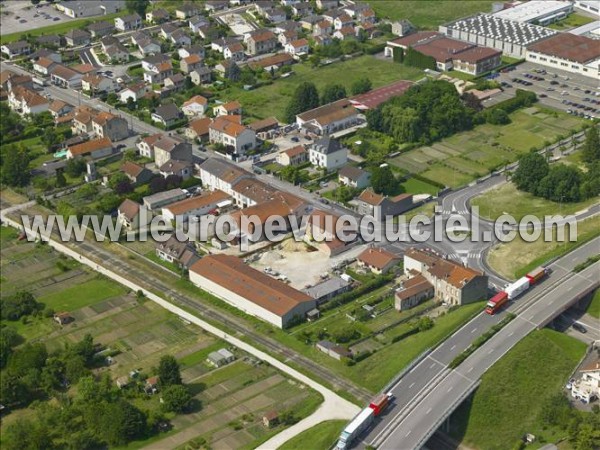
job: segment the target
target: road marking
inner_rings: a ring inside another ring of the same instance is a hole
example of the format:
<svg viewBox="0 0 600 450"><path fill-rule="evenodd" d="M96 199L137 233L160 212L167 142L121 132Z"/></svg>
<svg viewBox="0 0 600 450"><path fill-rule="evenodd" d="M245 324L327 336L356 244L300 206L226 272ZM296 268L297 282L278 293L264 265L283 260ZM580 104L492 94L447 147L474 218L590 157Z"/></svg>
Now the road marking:
<svg viewBox="0 0 600 450"><path fill-rule="evenodd" d="M473 370L473 368L475 367L470 367L468 371L466 372L469 373Z"/></svg>
<svg viewBox="0 0 600 450"><path fill-rule="evenodd" d="M474 328L471 332L471 334L475 332L477 329L478 328Z"/></svg>
<svg viewBox="0 0 600 450"><path fill-rule="evenodd" d="M488 354L492 354L490 353L494 352L495 349L493 348L489 350L488 353Z"/></svg>
<svg viewBox="0 0 600 450"><path fill-rule="evenodd" d="M409 387L408 389L410 389L414 386L415 382L413 382Z"/></svg>
<svg viewBox="0 0 600 450"><path fill-rule="evenodd" d="M447 391L447 392L451 392L453 390L453 386L450 386Z"/></svg>
<svg viewBox="0 0 600 450"><path fill-rule="evenodd" d="M412 430L410 430L406 433L405 437L407 437L411 434Z"/></svg>
<svg viewBox="0 0 600 450"><path fill-rule="evenodd" d="M453 345L450 350L451 351L455 349L456 347L456 345Z"/></svg>
<svg viewBox="0 0 600 450"><path fill-rule="evenodd" d="M430 367L430 369L435 367L436 365L435 361Z"/></svg>
<svg viewBox="0 0 600 450"><path fill-rule="evenodd" d="M428 415L432 410L432 408L430 408L426 411L426 415Z"/></svg>
<svg viewBox="0 0 600 450"><path fill-rule="evenodd" d="M507 336L510 337L514 335L514 331L512 332Z"/></svg>

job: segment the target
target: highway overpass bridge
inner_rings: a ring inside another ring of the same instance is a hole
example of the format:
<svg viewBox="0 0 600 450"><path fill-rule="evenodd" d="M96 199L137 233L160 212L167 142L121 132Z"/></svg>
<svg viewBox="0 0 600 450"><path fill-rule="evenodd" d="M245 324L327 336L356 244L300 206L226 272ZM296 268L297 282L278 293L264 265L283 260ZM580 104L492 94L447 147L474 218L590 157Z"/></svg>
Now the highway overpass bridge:
<svg viewBox="0 0 600 450"><path fill-rule="evenodd" d="M600 238L596 238L548 266L553 270L548 278L518 299L505 311L494 316L482 313L465 325L436 349L425 356L388 389L394 393L396 400L370 430L355 444L355 448L363 448L368 444L380 449L416 449L422 447L437 429L465 398L475 390L483 373L532 330L542 328L580 299L600 285L600 262L596 263L579 273L572 272L575 266L600 252ZM509 311L518 316L453 371L446 366L476 339L504 317Z"/></svg>

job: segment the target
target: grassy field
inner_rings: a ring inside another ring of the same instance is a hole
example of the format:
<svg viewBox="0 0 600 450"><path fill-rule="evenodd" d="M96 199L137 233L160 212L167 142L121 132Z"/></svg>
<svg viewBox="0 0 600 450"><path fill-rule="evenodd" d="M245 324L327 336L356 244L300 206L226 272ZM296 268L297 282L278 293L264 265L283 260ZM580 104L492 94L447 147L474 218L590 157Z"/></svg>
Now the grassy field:
<svg viewBox="0 0 600 450"><path fill-rule="evenodd" d="M426 1L404 0L367 0L372 6L378 16L394 20L401 19L408 19L415 25L420 28L433 29L437 31L438 25L448 22L452 20L474 14L478 12L490 12L493 1L486 0L452 1L434 0Z"/></svg>
<svg viewBox="0 0 600 450"><path fill-rule="evenodd" d="M541 422L539 415L544 401L559 391L585 352L585 344L571 337L548 329L535 331L520 342L492 367L482 378L481 384L475 393L472 402L463 403L453 416L451 433L455 439L462 440L469 447L491 450L502 450L510 448L526 433L533 433L538 439L534 447L542 446L542 442L554 442L563 437L554 429ZM540 378L539 368L543 368L543 377Z"/></svg>
<svg viewBox="0 0 600 450"><path fill-rule="evenodd" d="M589 314L593 317L600 319L600 289L599 289L597 290L596 290L592 299L587 309L587 314Z"/></svg>
<svg viewBox="0 0 600 450"><path fill-rule="evenodd" d="M581 119L559 112L542 110L536 107L511 113L511 123L507 125L494 125L486 124L478 126L472 130L457 134L427 147L421 147L402 154L389 161L394 165L414 173L419 173L427 178L441 182L450 187L459 187L509 162L515 161L522 154L529 151L533 147L541 148L545 141L551 141L561 135L566 135L583 123Z"/></svg>
<svg viewBox="0 0 600 450"><path fill-rule="evenodd" d="M553 233L552 241L544 242L544 232L536 242L526 242L518 237L511 242L498 245L491 250L488 256L488 263L492 268L505 277L512 279L518 278L532 269L555 257L563 255L567 253L577 246L590 240L600 234L600 216L596 216L577 223L577 242L556 242L556 233ZM565 236L569 237L565 229Z"/></svg>
<svg viewBox="0 0 600 450"><path fill-rule="evenodd" d="M297 85L306 81L312 82L320 89L331 83L339 83L345 86L348 92L352 82L361 77L368 77L372 82L374 88L382 86L402 79L415 80L423 76L421 70L392 63L391 61L378 59L373 56L366 55L314 69L308 64L297 64L293 66L294 75L284 79L279 79L272 84L249 91L236 87L230 87L216 93L216 97L222 100L239 100L244 106L244 115L260 119L275 115L279 119L283 119L286 106Z"/></svg>
<svg viewBox="0 0 600 450"><path fill-rule="evenodd" d="M590 17L574 13L571 13L568 17L564 19L549 25L548 27L556 30L563 31L578 27L585 25L594 21L594 19Z"/></svg>
<svg viewBox="0 0 600 450"><path fill-rule="evenodd" d="M513 183L506 183L499 187L493 189L475 198L471 202L471 206L475 206L479 207L479 216L493 220L501 215L507 213L511 215L518 221L524 216L530 214L542 218L546 215L552 215L556 214L569 215L582 211L599 202L598 198L592 198L582 202L574 203L558 203L534 196L526 192L520 191L515 187Z"/></svg>
<svg viewBox="0 0 600 450"><path fill-rule="evenodd" d="M413 178L409 178L409 179L401 184L401 185L406 193L411 193L416 195L421 194L429 194L434 196L438 194L439 188L429 183Z"/></svg>
<svg viewBox="0 0 600 450"><path fill-rule="evenodd" d="M337 420L331 420L319 424L301 433L280 447L280 450L284 450L329 449L336 440L347 421Z"/></svg>
<svg viewBox="0 0 600 450"><path fill-rule="evenodd" d="M4 35L0 37L0 44L3 45L20 39L24 34L28 34L32 36L37 36L55 34L64 35L70 30L76 28L82 28L92 23L100 21L111 21L116 17L122 15L122 13L117 13L113 14L110 14L99 17L67 21L31 30L31 29L25 32L21 32ZM63 13L56 13L60 16Z"/></svg>
<svg viewBox="0 0 600 450"><path fill-rule="evenodd" d="M110 298L119 296L126 293L126 288L107 279L99 276L98 278L90 280L48 295L38 297L38 301L41 302L57 311L70 311L82 308Z"/></svg>

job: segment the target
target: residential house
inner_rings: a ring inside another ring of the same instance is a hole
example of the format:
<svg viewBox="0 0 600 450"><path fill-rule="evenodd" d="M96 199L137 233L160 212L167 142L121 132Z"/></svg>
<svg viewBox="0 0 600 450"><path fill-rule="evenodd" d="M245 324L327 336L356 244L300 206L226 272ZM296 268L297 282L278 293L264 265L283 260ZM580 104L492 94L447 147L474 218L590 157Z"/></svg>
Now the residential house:
<svg viewBox="0 0 600 450"><path fill-rule="evenodd" d="M62 39L59 35L55 34L47 34L49 35L44 35L36 37L35 40L36 44L46 49L51 48L58 49L62 44Z"/></svg>
<svg viewBox="0 0 600 450"><path fill-rule="evenodd" d="M204 192L200 196L195 196L166 205L162 209L161 216L168 221L179 221L180 223L187 222L191 218L203 216L215 210L232 198L227 194L219 190Z"/></svg>
<svg viewBox="0 0 600 450"><path fill-rule="evenodd" d="M398 21L392 22L392 33L397 36L401 37L405 36L415 30L415 26L409 21L404 19Z"/></svg>
<svg viewBox="0 0 600 450"><path fill-rule="evenodd" d="M242 115L242 107L239 101L233 101L225 103L213 107L213 112L216 117L224 115Z"/></svg>
<svg viewBox="0 0 600 450"><path fill-rule="evenodd" d="M179 55L180 59L183 59L193 55L198 55L201 59L205 57L205 47L199 44L194 44L196 45L192 45L180 48L177 50Z"/></svg>
<svg viewBox="0 0 600 450"><path fill-rule="evenodd" d="M333 29L332 23L326 20L321 20L313 25L312 32L313 32L313 36L322 36L329 35L332 33Z"/></svg>
<svg viewBox="0 0 600 450"><path fill-rule="evenodd" d="M82 90L88 93L92 97L99 94L106 93L115 92L116 84L114 80L100 75L89 74L82 77Z"/></svg>
<svg viewBox="0 0 600 450"><path fill-rule="evenodd" d="M309 160L314 166L324 168L328 171L335 170L347 164L348 149L341 145L339 141L333 138L325 137L313 142L309 150Z"/></svg>
<svg viewBox="0 0 600 450"><path fill-rule="evenodd" d="M286 20L288 21L277 23L273 28L274 33L278 35L283 33L287 31L292 31L298 33L302 28L301 24L294 20Z"/></svg>
<svg viewBox="0 0 600 450"><path fill-rule="evenodd" d="M21 86L17 86L10 91L8 99L10 108L14 111L22 115L33 115L50 110L49 109L50 103L48 99L29 89Z"/></svg>
<svg viewBox="0 0 600 450"><path fill-rule="evenodd" d="M175 104L171 103L159 106L155 110L151 116L152 121L162 124L166 128L170 127L183 118L181 111Z"/></svg>
<svg viewBox="0 0 600 450"><path fill-rule="evenodd" d="M68 67L58 64L52 69L51 75L51 83L65 88L69 88L73 89L80 88L81 86L83 75L80 73Z"/></svg>
<svg viewBox="0 0 600 450"><path fill-rule="evenodd" d="M75 28L68 31L65 36L65 40L67 45L73 47L83 46L89 44L91 41L91 34L86 31Z"/></svg>
<svg viewBox="0 0 600 450"><path fill-rule="evenodd" d="M62 63L62 57L60 53L46 48L41 48L35 52L30 54L29 57L30 61L35 62L42 58L46 58L51 60L57 63Z"/></svg>
<svg viewBox="0 0 600 450"><path fill-rule="evenodd" d="M160 174L165 178L172 176L177 176L184 180L188 179L192 176L193 172L193 164L188 161L181 161L172 159L159 167Z"/></svg>
<svg viewBox="0 0 600 450"><path fill-rule="evenodd" d="M398 265L401 261L401 257L381 247L377 248L369 247L356 258L359 266L376 274L387 274L393 267Z"/></svg>
<svg viewBox="0 0 600 450"><path fill-rule="evenodd" d="M144 80L146 83L153 84L164 82L165 79L172 76L174 74L172 65L170 61L166 61L155 65L153 68L155 70L148 70L144 72Z"/></svg>
<svg viewBox="0 0 600 450"><path fill-rule="evenodd" d="M375 24L377 20L375 12L369 7L365 7L367 8L362 8L357 11L356 16L357 22L364 24Z"/></svg>
<svg viewBox="0 0 600 450"><path fill-rule="evenodd" d="M18 86L32 90L34 90L34 86L33 81L31 76L27 75L19 75L11 71L7 70L2 72L2 88L6 90L10 91L14 90Z"/></svg>
<svg viewBox="0 0 600 450"><path fill-rule="evenodd" d="M188 268L200 259L192 243L188 241L179 241L174 233L166 242L156 242L156 255L161 259L168 262L173 263L181 267Z"/></svg>
<svg viewBox="0 0 600 450"><path fill-rule="evenodd" d="M394 306L397 311L405 311L418 305L424 301L428 300L434 297L435 293L434 287L422 274L418 274L402 282L398 290L396 290L395 295Z"/></svg>
<svg viewBox="0 0 600 450"><path fill-rule="evenodd" d="M201 16L197 16L189 19L188 24L188 25L190 29L194 34L198 34L201 27L204 27L210 24L210 22L208 18Z"/></svg>
<svg viewBox="0 0 600 450"><path fill-rule="evenodd" d="M166 163L171 160L187 161L192 162L192 146L177 136L172 136L162 135L159 139L155 141L153 145L154 155L154 160L157 167L161 167Z"/></svg>
<svg viewBox="0 0 600 450"><path fill-rule="evenodd" d="M327 340L323 340L316 343L316 348L322 352L330 356L339 361L343 358L352 358L352 352L346 348L340 345L335 344L332 342Z"/></svg>
<svg viewBox="0 0 600 450"><path fill-rule="evenodd" d="M147 196L143 198L143 203L145 207L151 210L155 211L161 208L166 205L185 199L187 196L183 190L179 188L175 188L170 190L161 192Z"/></svg>
<svg viewBox="0 0 600 450"><path fill-rule="evenodd" d="M333 37L337 39L342 40L355 39L356 37L356 31L354 27L352 26L348 26L337 30L333 33Z"/></svg>
<svg viewBox="0 0 600 450"><path fill-rule="evenodd" d="M140 52L143 56L159 54L161 51L161 46L159 42L150 38L140 39L137 44L138 48Z"/></svg>
<svg viewBox="0 0 600 450"><path fill-rule="evenodd" d="M51 102L49 106L49 110L52 115L55 119L61 117L65 116L71 112L75 108L73 106L61 100L56 99Z"/></svg>
<svg viewBox="0 0 600 450"><path fill-rule="evenodd" d="M261 139L267 139L273 136L273 132L279 128L279 121L274 117L268 117L268 118L261 120L256 121L248 124L248 128L252 129Z"/></svg>
<svg viewBox="0 0 600 450"><path fill-rule="evenodd" d="M359 120L358 113L351 102L347 99L342 99L337 101L308 111L298 115L295 120L300 128L312 132L318 135L326 135L349 128L358 124Z"/></svg>
<svg viewBox="0 0 600 450"><path fill-rule="evenodd" d="M135 163L131 161L126 161L121 165L120 169L129 179L134 185L142 185L147 183L151 180L154 175L150 170L139 164Z"/></svg>
<svg viewBox="0 0 600 450"><path fill-rule="evenodd" d="M146 21L153 24L159 24L169 20L170 18L169 12L162 8L158 8L160 9L153 10L146 13Z"/></svg>
<svg viewBox="0 0 600 450"><path fill-rule="evenodd" d="M320 36L315 36L313 37L314 45L317 47L330 45L333 41L332 37L328 35L322 35Z"/></svg>
<svg viewBox="0 0 600 450"><path fill-rule="evenodd" d="M208 99L200 95L198 95L193 97L187 101L182 105L182 110L184 114L189 117L201 117L205 114L208 109Z"/></svg>
<svg viewBox="0 0 600 450"><path fill-rule="evenodd" d="M49 76L52 70L57 64L56 62L46 57L42 57L33 63L33 69L34 71L41 74L45 76Z"/></svg>
<svg viewBox="0 0 600 450"><path fill-rule="evenodd" d="M185 87L185 83L186 79L185 76L180 73L176 73L164 79L164 86L165 90L169 93L181 90Z"/></svg>
<svg viewBox="0 0 600 450"><path fill-rule="evenodd" d="M112 63L119 63L128 62L129 58L129 53L128 49L121 44L117 43L113 45L106 46L103 51L110 61Z"/></svg>
<svg viewBox="0 0 600 450"><path fill-rule="evenodd" d="M292 55L297 56L309 53L309 43L307 39L303 38L303 39L296 40L289 43L285 46L285 50Z"/></svg>
<svg viewBox="0 0 600 450"><path fill-rule="evenodd" d="M234 43L227 44L224 48L223 52L224 58L234 61L240 61L244 60L245 56L244 49L243 45L239 42L232 42Z"/></svg>
<svg viewBox="0 0 600 450"><path fill-rule="evenodd" d="M353 202L357 205L357 211L362 215L368 215L372 216L379 221L384 221L388 218L395 217L409 210L414 206L412 194L402 194L392 197L384 196L380 194L376 194L372 189L368 188L361 193Z"/></svg>
<svg viewBox="0 0 600 450"><path fill-rule="evenodd" d="M94 39L109 35L113 33L115 29L114 24L106 21L98 21L100 22L95 22L89 25L87 29L91 36Z"/></svg>
<svg viewBox="0 0 600 450"><path fill-rule="evenodd" d="M338 255L348 250L358 243L358 230L349 229L345 222L344 234L339 236L338 229L340 224L341 217L333 212L326 212L322 210L315 209L308 217L307 225L304 236L304 241L309 245L315 247L320 251L329 257Z"/></svg>
<svg viewBox="0 0 600 450"><path fill-rule="evenodd" d="M163 134L161 133L158 133L144 137L138 142L136 143L140 156L146 157L154 160L154 145L158 140L162 138Z"/></svg>
<svg viewBox="0 0 600 450"><path fill-rule="evenodd" d="M159 54L155 55L149 56L142 60L142 67L144 71L159 72L159 66L164 63L170 63L172 58L167 54Z"/></svg>
<svg viewBox="0 0 600 450"><path fill-rule="evenodd" d="M328 10L336 8L339 6L339 0L316 0L316 5L319 10Z"/></svg>
<svg viewBox="0 0 600 450"><path fill-rule="evenodd" d="M317 15L312 15L301 18L298 22L302 29L311 32L314 30L315 25L323 20L323 16Z"/></svg>
<svg viewBox="0 0 600 450"><path fill-rule="evenodd" d="M129 129L127 120L107 112L100 112L92 118L92 127L96 136L103 138L105 137L110 139L111 141L116 142L123 140L129 137Z"/></svg>
<svg viewBox="0 0 600 450"><path fill-rule="evenodd" d="M186 3L176 8L175 13L176 17L181 20L184 20L197 15L201 12L197 6L193 3Z"/></svg>
<svg viewBox="0 0 600 450"><path fill-rule="evenodd" d="M126 88L118 93L120 101L123 103L127 103L130 97L135 103L141 98L145 96L150 91L150 87L143 82L139 82L130 85Z"/></svg>
<svg viewBox="0 0 600 450"><path fill-rule="evenodd" d="M198 85L211 83L212 79L212 71L207 67L203 66L196 69L190 73L190 78L193 84Z"/></svg>
<svg viewBox="0 0 600 450"><path fill-rule="evenodd" d="M176 29L171 35L169 39L171 43L175 45L180 47L192 45L191 44L192 41L189 35L182 29Z"/></svg>
<svg viewBox="0 0 600 450"><path fill-rule="evenodd" d="M72 120L71 128L73 134L90 134L94 133L93 122L93 117L99 113L99 111L84 105L80 105L82 106L77 107L74 113Z"/></svg>
<svg viewBox="0 0 600 450"><path fill-rule="evenodd" d="M232 64L234 64L235 63L231 60L224 60L215 65L214 70L215 72L224 77L228 71Z"/></svg>
<svg viewBox="0 0 600 450"><path fill-rule="evenodd" d="M187 128L185 129L185 133L186 137L192 140L197 140L201 142L208 141L209 135L209 127L212 122L212 119L208 117L204 117L190 121Z"/></svg>
<svg viewBox="0 0 600 450"><path fill-rule="evenodd" d="M292 7L291 8L292 12L295 16L304 17L310 15L314 13L314 10L311 3L309 2L298 2L290 6Z"/></svg>
<svg viewBox="0 0 600 450"><path fill-rule="evenodd" d="M170 39L171 35L178 29L173 23L164 23L160 28L160 33L159 33L162 38L166 40Z"/></svg>
<svg viewBox="0 0 600 450"><path fill-rule="evenodd" d="M219 158L209 158L200 165L199 172L203 187L213 190L220 190L232 196L238 196L239 194L233 190L233 186L242 180L248 178L254 181L251 174L240 167L226 160Z"/></svg>
<svg viewBox="0 0 600 450"><path fill-rule="evenodd" d="M336 30L340 30L343 28L348 27L352 27L354 22L353 21L353 20L349 15L344 13L338 16L333 20L334 28Z"/></svg>
<svg viewBox="0 0 600 450"><path fill-rule="evenodd" d="M404 272L410 276L416 272L422 275L433 285L436 298L451 305L462 305L486 299L488 294L488 277L482 272L472 269L452 260L445 259L430 251L411 249L404 254Z"/></svg>
<svg viewBox="0 0 600 450"><path fill-rule="evenodd" d="M278 36L278 40L281 45L285 47L288 44L299 39L298 34L295 30L287 30L277 35Z"/></svg>
<svg viewBox="0 0 600 450"><path fill-rule="evenodd" d="M217 39L220 37L221 33L219 28L210 24L208 25L202 26L198 28L198 35L203 39L208 41L212 41Z"/></svg>
<svg viewBox="0 0 600 450"><path fill-rule="evenodd" d="M232 120L232 116L224 115L219 115L212 123L209 127L209 141L214 144L220 144L224 146L234 154L243 154L247 151L256 147L256 133L249 128L242 125L236 120Z"/></svg>
<svg viewBox="0 0 600 450"><path fill-rule="evenodd" d="M136 13L116 18L115 19L115 28L119 31L129 31L141 28L142 24L142 18Z"/></svg>
<svg viewBox="0 0 600 450"><path fill-rule="evenodd" d="M249 64L252 69L256 70L259 68L261 68L268 72L276 70L284 66L293 64L295 61L293 56L287 53L279 53L271 56L265 57L258 60L251 61Z"/></svg>
<svg viewBox="0 0 600 450"><path fill-rule="evenodd" d="M279 153L276 158L277 163L283 166L298 165L305 163L308 159L308 153L302 144L294 147L290 148Z"/></svg>
<svg viewBox="0 0 600 450"><path fill-rule="evenodd" d="M223 348L209 354L206 361L211 365L215 367L221 367L230 363L235 360L235 356L228 350Z"/></svg>
<svg viewBox="0 0 600 450"><path fill-rule="evenodd" d="M32 50L30 45L27 41L22 40L13 42L0 46L0 52L8 56L9 59L11 59L18 56L31 54Z"/></svg>
<svg viewBox="0 0 600 450"><path fill-rule="evenodd" d="M278 23L283 22L287 19L286 14L284 10L279 8L275 8L268 10L264 15L265 19L273 23Z"/></svg>
<svg viewBox="0 0 600 450"><path fill-rule="evenodd" d="M208 0L204 2L205 8L205 10L211 13L222 10L228 7L229 5L229 1L227 0Z"/></svg>
<svg viewBox="0 0 600 450"><path fill-rule="evenodd" d="M199 68L203 66L203 61L200 56L195 53L180 60L180 68L183 73L188 74Z"/></svg>
<svg viewBox="0 0 600 450"><path fill-rule="evenodd" d="M596 359L591 361L591 362L580 367L579 372L581 376L576 378L576 380L572 383L571 394L574 399L578 399L583 402L588 404L594 400L600 398L600 362L596 356Z"/></svg>
<svg viewBox="0 0 600 450"><path fill-rule="evenodd" d="M296 203L297 198L295 197L291 198L281 197L275 189L269 185L255 178L242 177L241 179L235 181L232 185L229 192L232 196L234 198L235 204L241 208L247 208L251 206L261 205L272 200L285 200L288 202ZM300 205L296 205L292 207L288 207L288 209L295 209Z"/></svg>
<svg viewBox="0 0 600 450"><path fill-rule="evenodd" d="M112 142L109 138L105 137L103 138L95 139L69 147L67 151L67 159L79 158L80 157L89 156L93 159L103 158L112 154L113 150Z"/></svg>
<svg viewBox="0 0 600 450"><path fill-rule="evenodd" d="M230 255L209 255L204 257L191 266L189 273L190 282L217 297L246 313L260 318L280 328L287 328L290 324L304 319L306 313L315 307L315 300L288 285L246 265L241 259Z"/></svg>
<svg viewBox="0 0 600 450"><path fill-rule="evenodd" d="M338 171L338 179L339 183L350 187L356 189L363 189L370 185L371 173L357 167L349 165L347 165Z"/></svg>
<svg viewBox="0 0 600 450"><path fill-rule="evenodd" d="M276 47L278 43L276 36L270 31L266 30L259 30L259 31L251 33L246 42L249 55L255 55L272 52Z"/></svg>
<svg viewBox="0 0 600 450"><path fill-rule="evenodd" d="M117 210L117 220L122 226L131 231L139 229L140 227L149 223L151 219L151 215L143 206L136 202L126 198L120 205Z"/></svg>

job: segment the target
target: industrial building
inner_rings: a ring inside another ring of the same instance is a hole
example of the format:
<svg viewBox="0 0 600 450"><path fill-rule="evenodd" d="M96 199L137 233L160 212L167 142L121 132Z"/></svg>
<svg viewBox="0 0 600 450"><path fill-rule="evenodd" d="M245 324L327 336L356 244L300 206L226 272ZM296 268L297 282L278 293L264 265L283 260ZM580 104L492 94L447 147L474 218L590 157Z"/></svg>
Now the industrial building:
<svg viewBox="0 0 600 450"><path fill-rule="evenodd" d="M515 6L510 6L494 14L494 16L513 21L525 23L531 23L544 26L562 19L566 18L569 14L573 12L573 3L568 1L542 0L534 0L525 2L516 2L512 4Z"/></svg>
<svg viewBox="0 0 600 450"><path fill-rule="evenodd" d="M284 328L297 320L303 320L307 312L316 307L316 300L308 295L293 288L282 282L246 265L239 258L229 255L210 255L203 258L190 267L189 273L190 281L197 286L248 314L262 319L280 328Z"/></svg>
<svg viewBox="0 0 600 450"><path fill-rule="evenodd" d="M526 60L552 68L558 69L598 79L600 73L600 43L596 40L584 36L576 35L569 33L562 33L542 41L530 46L526 53Z"/></svg>
<svg viewBox="0 0 600 450"><path fill-rule="evenodd" d="M449 37L471 43L500 50L505 55L517 58L525 58L527 47L549 37L556 35L556 31L533 24L515 21L488 14L479 14L454 21L439 27L439 32Z"/></svg>

